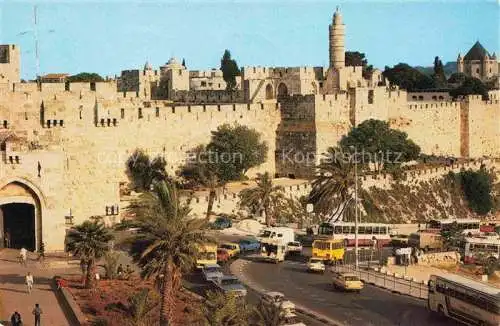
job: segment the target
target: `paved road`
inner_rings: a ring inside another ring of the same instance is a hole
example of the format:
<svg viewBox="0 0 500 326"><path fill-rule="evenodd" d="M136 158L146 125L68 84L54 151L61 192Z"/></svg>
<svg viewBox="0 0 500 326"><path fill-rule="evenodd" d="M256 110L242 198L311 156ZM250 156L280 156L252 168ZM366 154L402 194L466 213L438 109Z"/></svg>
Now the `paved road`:
<svg viewBox="0 0 500 326"><path fill-rule="evenodd" d="M185 276L183 283L184 286L201 296L205 296L207 291L213 290L214 292L215 288L209 283L204 281L201 276L201 273L193 273ZM248 290L247 299L247 303L251 305L257 305L260 299L260 297L258 293L247 288ZM324 324L302 314L297 314L305 324L309 326L320 326Z"/></svg>
<svg viewBox="0 0 500 326"><path fill-rule="evenodd" d="M267 290L274 290L282 292L291 300L303 306L333 319L337 320L346 325L364 325L383 326L396 325L400 326L443 325L447 326L459 324L446 320L439 319L427 310L425 301L395 294L379 288L367 285L361 294L340 292L333 289L330 283L331 274L327 271L324 275L307 273L305 264L295 261L287 261L278 265L255 262L250 262L244 266L243 272L248 278Z"/></svg>

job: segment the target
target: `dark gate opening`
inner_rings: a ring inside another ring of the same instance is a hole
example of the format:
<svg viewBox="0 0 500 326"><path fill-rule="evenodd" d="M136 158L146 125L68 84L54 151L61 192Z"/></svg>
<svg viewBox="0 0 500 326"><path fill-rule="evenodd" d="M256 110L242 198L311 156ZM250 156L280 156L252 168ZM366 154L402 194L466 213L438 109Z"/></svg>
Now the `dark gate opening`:
<svg viewBox="0 0 500 326"><path fill-rule="evenodd" d="M3 225L4 233L9 235L10 239L10 248L20 249L23 247L28 250L35 251L36 246L35 241L35 210L34 205L23 203L13 203L0 206L3 214Z"/></svg>

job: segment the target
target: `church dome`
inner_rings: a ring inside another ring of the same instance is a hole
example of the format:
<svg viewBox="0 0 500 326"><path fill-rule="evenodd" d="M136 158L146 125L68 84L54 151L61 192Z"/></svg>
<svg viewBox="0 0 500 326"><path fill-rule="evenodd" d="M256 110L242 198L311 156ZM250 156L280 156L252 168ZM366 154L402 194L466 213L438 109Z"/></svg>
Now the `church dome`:
<svg viewBox="0 0 500 326"><path fill-rule="evenodd" d="M171 57L167 63L166 62L166 67L171 68L183 69L183 67L178 61L176 58L172 57L172 59Z"/></svg>

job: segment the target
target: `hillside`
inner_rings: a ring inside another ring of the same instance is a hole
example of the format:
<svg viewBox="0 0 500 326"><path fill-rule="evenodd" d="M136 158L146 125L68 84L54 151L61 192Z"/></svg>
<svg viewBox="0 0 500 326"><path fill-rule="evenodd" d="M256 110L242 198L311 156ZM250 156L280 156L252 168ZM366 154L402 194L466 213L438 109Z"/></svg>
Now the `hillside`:
<svg viewBox="0 0 500 326"><path fill-rule="evenodd" d="M456 62L447 62L443 67L446 77L449 78L452 74L457 72L457 69ZM415 69L425 74L430 76L434 73L433 66L425 66L427 67L421 66L415 66Z"/></svg>
<svg viewBox="0 0 500 326"><path fill-rule="evenodd" d="M362 189L360 193L363 208L361 214L362 221L403 223L411 221L420 222L434 218L440 219L447 218L476 218L481 217L469 209L469 204L464 198L464 194L461 186L452 175L444 174L442 177L425 180L413 180L409 182L402 180L391 182L390 187L380 187L372 186ZM493 186L494 213L490 213L489 218L500 212L500 184L499 171L491 167L490 173L496 176Z"/></svg>

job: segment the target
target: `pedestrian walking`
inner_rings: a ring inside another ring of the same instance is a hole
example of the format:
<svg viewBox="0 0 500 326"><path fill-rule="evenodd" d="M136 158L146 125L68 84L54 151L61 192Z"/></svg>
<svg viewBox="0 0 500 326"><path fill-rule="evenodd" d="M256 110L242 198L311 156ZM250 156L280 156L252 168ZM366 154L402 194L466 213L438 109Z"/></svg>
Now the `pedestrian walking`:
<svg viewBox="0 0 500 326"><path fill-rule="evenodd" d="M12 314L11 319L11 325L14 326L22 326L22 324L21 315L16 311Z"/></svg>
<svg viewBox="0 0 500 326"><path fill-rule="evenodd" d="M28 274L26 276L26 282L29 295L30 293L31 295L31 289L32 291L34 281L33 276L29 271Z"/></svg>
<svg viewBox="0 0 500 326"><path fill-rule="evenodd" d="M35 326L41 326L41 314L43 313L38 303L37 304L36 302L35 307L32 312L35 318Z"/></svg>
<svg viewBox="0 0 500 326"><path fill-rule="evenodd" d="M20 261L21 265L26 266L27 266L27 251L23 246L20 251Z"/></svg>

